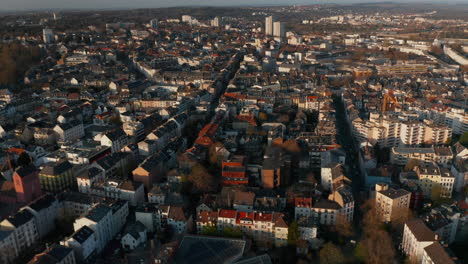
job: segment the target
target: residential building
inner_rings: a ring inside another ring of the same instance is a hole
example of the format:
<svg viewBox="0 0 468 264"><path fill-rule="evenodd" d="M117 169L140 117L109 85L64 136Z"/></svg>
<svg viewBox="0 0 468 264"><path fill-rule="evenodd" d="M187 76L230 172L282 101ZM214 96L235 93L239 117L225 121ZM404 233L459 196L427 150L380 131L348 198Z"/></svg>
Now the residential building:
<svg viewBox="0 0 468 264"><path fill-rule="evenodd" d="M53 245L42 252L34 256L32 260L31 260L26 264L40 264L44 263L63 264L75 264L77 263L73 249L62 245Z"/></svg>
<svg viewBox="0 0 468 264"><path fill-rule="evenodd" d="M139 246L142 245L146 244L147 238L147 233L145 225L138 221L128 224L124 231L121 239L121 243L122 247L126 250L133 250Z"/></svg>
<svg viewBox="0 0 468 264"><path fill-rule="evenodd" d="M402 249L403 251L409 258L417 263L432 263L436 264L449 263L454 263L444 250L442 248L440 244L437 240L437 235L427 227L421 219L414 219L405 223L403 234Z"/></svg>
<svg viewBox="0 0 468 264"><path fill-rule="evenodd" d="M442 165L446 165L450 163L453 157L452 150L448 147L444 147L439 147L420 148L408 147L394 147L391 149L390 158L391 163L401 166L405 166L410 160L417 160L423 162L436 162Z"/></svg>
<svg viewBox="0 0 468 264"><path fill-rule="evenodd" d="M39 178L41 189L45 192L55 193L59 193L65 190L75 189L77 185L77 181L75 177L74 172L73 165L66 160L56 162L48 163L43 166L39 173Z"/></svg>
<svg viewBox="0 0 468 264"><path fill-rule="evenodd" d="M47 235L52 231L53 231L56 225L56 220L58 216L60 206L58 201L54 196L50 194L46 194L30 203L30 204L22 208L22 210L27 210L34 215L35 224L38 232L39 238L43 238Z"/></svg>
<svg viewBox="0 0 468 264"><path fill-rule="evenodd" d="M26 250L34 245L39 240L39 236L34 215L30 211L26 210L22 210L7 218L0 222L0 231L11 231L13 240L15 245L10 247L16 250L17 254L20 254Z"/></svg>
<svg viewBox="0 0 468 264"><path fill-rule="evenodd" d="M453 187L455 182L455 178L449 170L445 168L441 168L435 164L430 165L421 165L417 166L415 170L418 176L418 184L421 188L424 196L434 199L443 198L451 198L452 196Z"/></svg>
<svg viewBox="0 0 468 264"><path fill-rule="evenodd" d="M95 234L96 240L96 252L101 252L109 241L113 238L114 229L113 224L113 217L112 208L106 205L102 204L98 204L87 213L83 216L75 220L74 225L74 229L78 230L83 227L86 226L93 230Z"/></svg>
<svg viewBox="0 0 468 264"><path fill-rule="evenodd" d="M44 28L46 29L43 29L43 40L45 44L49 44L54 42L55 38L54 34L52 30L53 29L48 28Z"/></svg>
<svg viewBox="0 0 468 264"><path fill-rule="evenodd" d="M17 196L17 200L20 202L28 203L41 196L42 192L37 168L33 165L27 165L16 170L13 176L13 180Z"/></svg>
<svg viewBox="0 0 468 264"><path fill-rule="evenodd" d="M267 17L266 16L265 23L265 35L270 36L274 35L273 34L273 17L271 16Z"/></svg>
<svg viewBox="0 0 468 264"><path fill-rule="evenodd" d="M403 189L395 189L391 187L387 184L376 184L375 189L376 193L375 202L376 209L381 220L385 222L392 222L400 219L404 219L408 216L410 203L411 193Z"/></svg>
<svg viewBox="0 0 468 264"><path fill-rule="evenodd" d="M81 229L76 230L74 234L69 238L61 242L61 244L65 245L73 249L74 253L76 257L77 261L87 262L87 260L91 258L97 254L97 244L98 240L96 237L95 233L92 229L85 225L80 228Z"/></svg>
<svg viewBox="0 0 468 264"><path fill-rule="evenodd" d="M276 21L273 25L273 36L276 37L284 38L286 33L286 31L285 26L286 26L284 22Z"/></svg>

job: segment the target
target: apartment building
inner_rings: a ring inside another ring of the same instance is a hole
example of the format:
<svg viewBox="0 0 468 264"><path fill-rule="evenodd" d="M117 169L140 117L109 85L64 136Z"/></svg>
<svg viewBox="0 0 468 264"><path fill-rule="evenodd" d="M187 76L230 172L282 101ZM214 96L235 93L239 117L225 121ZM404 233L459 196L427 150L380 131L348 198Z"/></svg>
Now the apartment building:
<svg viewBox="0 0 468 264"><path fill-rule="evenodd" d="M437 235L427 227L421 219L414 219L405 223L403 235L402 248L405 254L416 263L429 264L451 264L455 263L451 257L447 253L443 246L437 241L438 239Z"/></svg>
<svg viewBox="0 0 468 264"><path fill-rule="evenodd" d="M12 232L8 242L14 242L14 244L10 244L7 248L9 248L13 251L15 251L14 257L16 257L24 251L33 246L38 240L39 236L34 216L32 213L27 210L22 210L0 222L0 231L8 231Z"/></svg>
<svg viewBox="0 0 468 264"><path fill-rule="evenodd" d="M39 238L43 238L48 234L55 228L56 220L58 216L60 206L58 201L52 194L47 194L37 199L28 205L21 209L27 210L34 215L34 219L38 232Z"/></svg>
<svg viewBox="0 0 468 264"><path fill-rule="evenodd" d="M441 124L435 124L431 122L414 120L404 121L398 119L387 117L373 117L371 114L371 119L367 121L358 118L352 121L352 129L354 137L361 142L368 141L375 143L379 143L379 145L384 147L407 146L413 146L423 144L429 144L440 145L446 143L452 135L452 130L449 126Z"/></svg>
<svg viewBox="0 0 468 264"><path fill-rule="evenodd" d="M411 193L403 189L395 189L390 187L386 184L376 184L375 188L376 190L376 208L379 215L382 221L387 222L391 222L402 218L406 216L408 212L410 204Z"/></svg>
<svg viewBox="0 0 468 264"><path fill-rule="evenodd" d="M53 245L42 252L34 256L27 264L41 264L45 263L64 264L77 264L73 249L62 245Z"/></svg>
<svg viewBox="0 0 468 264"><path fill-rule="evenodd" d="M66 240L61 242L61 244L65 245L72 248L78 261L86 262L89 258L96 254L97 244L97 239L95 233L92 229L87 226L83 226L74 233L71 237Z"/></svg>
<svg viewBox="0 0 468 264"><path fill-rule="evenodd" d="M104 204L99 204L91 209L87 214L82 217L75 220L74 226L74 230L78 230L83 227L86 226L93 230L95 232L96 240L96 251L101 252L109 241L112 239L113 228L112 223L112 209Z"/></svg>
<svg viewBox="0 0 468 264"><path fill-rule="evenodd" d="M342 185L338 187L337 187L335 191L329 195L328 199L337 203L340 207L339 212L344 218L347 221L351 223L353 221L355 204L354 198L353 196L351 187L348 185Z"/></svg>
<svg viewBox="0 0 468 264"><path fill-rule="evenodd" d="M275 212L271 213L259 212L255 211L251 212L247 212L232 210L226 210L222 209L217 212L201 211L197 214L196 224L197 224L197 233L203 233L205 226L217 226L218 232L222 233L228 228L237 229L250 236L255 240L265 245L272 245L281 246L287 244L288 226L284 220L284 214Z"/></svg>
<svg viewBox="0 0 468 264"><path fill-rule="evenodd" d="M48 192L55 193L59 193L67 189L71 189L77 186L77 182L74 173L73 165L66 160L55 163L48 163L40 170L39 175L39 179L42 190Z"/></svg>
<svg viewBox="0 0 468 264"><path fill-rule="evenodd" d="M102 251L106 245L122 228L126 221L128 214L128 201L118 201L110 205L102 204L98 204L83 216L75 220L74 226L74 230L78 230L84 226L88 227L94 231L96 238L96 250L98 253Z"/></svg>
<svg viewBox="0 0 468 264"><path fill-rule="evenodd" d="M344 177L342 165L338 163L333 162L328 164L322 165L321 170L321 183L324 189L333 192L335 188L335 183Z"/></svg>
<svg viewBox="0 0 468 264"><path fill-rule="evenodd" d="M418 178L418 184L421 188L424 196L429 198L436 199L440 197L445 198L451 198L454 185L455 181L455 178L449 170L445 168L441 168L435 164L428 164L430 165L423 164L425 165L420 165L415 168Z"/></svg>
<svg viewBox="0 0 468 264"><path fill-rule="evenodd" d="M407 221L404 226L402 245L402 249L407 256L414 259L419 263L422 259L424 248L431 245L437 241L437 237L435 233L428 228L421 219L412 219L414 220Z"/></svg>
<svg viewBox="0 0 468 264"><path fill-rule="evenodd" d="M450 163L453 157L452 150L448 147L442 146L437 147L394 147L391 149L390 158L391 163L396 165L403 166L407 164L411 160L418 160L424 162L435 162L442 165L446 165Z"/></svg>

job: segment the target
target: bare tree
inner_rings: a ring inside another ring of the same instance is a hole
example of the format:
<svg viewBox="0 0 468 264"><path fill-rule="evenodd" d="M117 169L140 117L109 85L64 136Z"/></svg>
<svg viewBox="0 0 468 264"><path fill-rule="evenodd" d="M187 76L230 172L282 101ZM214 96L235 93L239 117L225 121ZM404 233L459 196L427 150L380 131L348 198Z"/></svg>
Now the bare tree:
<svg viewBox="0 0 468 264"><path fill-rule="evenodd" d="M319 253L320 261L321 264L335 264L344 263L345 261L343 254L339 248L332 243L328 241L320 251Z"/></svg>
<svg viewBox="0 0 468 264"><path fill-rule="evenodd" d="M200 164L195 164L197 165L193 166L190 174L187 179L192 183L194 188L195 188L195 191L202 192L208 192L215 191L216 189L216 184L217 186L216 180L207 170L204 166Z"/></svg>
<svg viewBox="0 0 468 264"><path fill-rule="evenodd" d="M375 207L375 199L370 199L363 204L362 209L365 213L363 219L363 237L360 243L360 253L362 255L364 263L371 263L390 264L394 263L395 257L395 251L390 234L384 229L378 213Z"/></svg>
<svg viewBox="0 0 468 264"><path fill-rule="evenodd" d="M338 235L344 238L348 238L353 236L354 234L354 230L352 224L347 220L345 215L341 214L339 214L336 221L336 226L335 224L334 229L338 234Z"/></svg>

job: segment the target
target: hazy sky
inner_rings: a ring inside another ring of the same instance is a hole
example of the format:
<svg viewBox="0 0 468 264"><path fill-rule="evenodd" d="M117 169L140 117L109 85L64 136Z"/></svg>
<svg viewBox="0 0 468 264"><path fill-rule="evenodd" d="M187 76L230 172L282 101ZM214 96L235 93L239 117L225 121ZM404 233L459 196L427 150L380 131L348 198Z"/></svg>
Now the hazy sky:
<svg viewBox="0 0 468 264"><path fill-rule="evenodd" d="M231 6L238 5L278 5L289 4L287 5L302 4L331 3L331 2L340 3L373 2L381 2L385 0L333 0L329 1L325 0L0 0L0 11L50 9L108 9L131 8L147 8L156 7L205 5L206 6L223 6L227 5ZM392 0L395 2L446 2L466 3L468 0L447 0L443 1L431 0Z"/></svg>

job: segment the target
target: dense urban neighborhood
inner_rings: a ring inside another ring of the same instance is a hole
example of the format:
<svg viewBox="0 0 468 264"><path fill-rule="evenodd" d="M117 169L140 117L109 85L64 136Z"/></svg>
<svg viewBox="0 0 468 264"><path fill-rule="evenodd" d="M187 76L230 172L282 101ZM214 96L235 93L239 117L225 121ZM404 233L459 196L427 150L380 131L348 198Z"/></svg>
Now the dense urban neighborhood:
<svg viewBox="0 0 468 264"><path fill-rule="evenodd" d="M101 263L170 264L222 263L253 264L281 263L452 264L468 263L468 117L467 112L468 66L468 5L371 4L220 8L215 7L113 10L0 13L0 263L54 264Z"/></svg>

